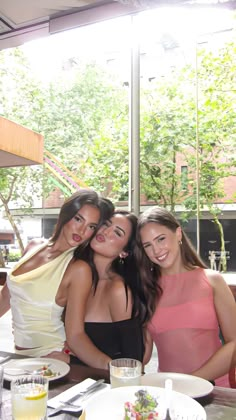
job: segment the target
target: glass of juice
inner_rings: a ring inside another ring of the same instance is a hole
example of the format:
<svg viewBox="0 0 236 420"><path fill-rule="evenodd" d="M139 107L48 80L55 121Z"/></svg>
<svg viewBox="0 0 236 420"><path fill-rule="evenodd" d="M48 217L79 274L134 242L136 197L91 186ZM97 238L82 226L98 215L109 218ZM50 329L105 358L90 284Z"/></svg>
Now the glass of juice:
<svg viewBox="0 0 236 420"><path fill-rule="evenodd" d="M110 373L110 380L112 388L126 386L136 385L140 385L142 370L142 363L136 359L126 358L122 358L113 360L109 363Z"/></svg>
<svg viewBox="0 0 236 420"><path fill-rule="evenodd" d="M12 410L12 416L13 420L45 420L47 417L47 409L48 387L48 379L42 376L30 375L29 376L21 377L11 382Z"/></svg>

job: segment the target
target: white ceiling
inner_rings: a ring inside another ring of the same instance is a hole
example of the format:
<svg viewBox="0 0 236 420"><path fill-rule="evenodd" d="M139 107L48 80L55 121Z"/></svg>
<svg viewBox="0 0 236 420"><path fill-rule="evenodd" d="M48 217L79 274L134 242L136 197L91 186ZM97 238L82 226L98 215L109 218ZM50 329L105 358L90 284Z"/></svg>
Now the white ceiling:
<svg viewBox="0 0 236 420"><path fill-rule="evenodd" d="M161 0L0 0L0 50L10 47L15 47L29 40L49 35L56 32L82 25L134 12L153 5L158 4Z"/></svg>
<svg viewBox="0 0 236 420"><path fill-rule="evenodd" d="M30 40L49 35L61 31L74 28L83 25L136 12L141 10L158 6L184 5L190 7L194 7L198 5L205 6L212 4L216 7L228 7L232 9L236 9L236 0L0 0L0 50L11 47L15 47L24 43Z"/></svg>
<svg viewBox="0 0 236 420"><path fill-rule="evenodd" d="M139 11L144 9L161 5L174 5L179 4L191 6L202 5L208 6L210 2L216 6L222 7L226 5L231 8L236 9L236 0L139 0L0 0L0 50L11 47L15 47L24 43L32 39L50 35L50 34L79 26Z"/></svg>

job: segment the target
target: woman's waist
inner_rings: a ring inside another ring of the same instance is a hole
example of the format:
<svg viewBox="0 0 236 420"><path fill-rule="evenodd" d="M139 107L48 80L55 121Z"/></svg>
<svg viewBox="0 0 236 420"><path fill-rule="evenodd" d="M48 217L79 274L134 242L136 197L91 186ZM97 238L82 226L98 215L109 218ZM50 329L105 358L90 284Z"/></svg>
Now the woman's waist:
<svg viewBox="0 0 236 420"><path fill-rule="evenodd" d="M65 330L63 325L60 329L47 331L39 330L32 330L28 329L27 332L24 329L20 330L21 329L14 330L14 337L15 345L18 350L31 349L42 347L59 347L63 348L64 343L65 339Z"/></svg>
<svg viewBox="0 0 236 420"><path fill-rule="evenodd" d="M220 337L219 332L219 328L214 329L194 328L180 328L176 329L171 329L163 331L154 330L148 329L154 342L159 346L174 346L169 349L173 351L177 345L184 348L189 347L201 347L203 343L207 346L214 347L220 347L221 345Z"/></svg>
<svg viewBox="0 0 236 420"><path fill-rule="evenodd" d="M63 351L63 346L49 345L45 346L43 346L35 348L20 348L17 346L15 346L15 353L21 355L33 357L37 358L46 356L53 352L59 352Z"/></svg>

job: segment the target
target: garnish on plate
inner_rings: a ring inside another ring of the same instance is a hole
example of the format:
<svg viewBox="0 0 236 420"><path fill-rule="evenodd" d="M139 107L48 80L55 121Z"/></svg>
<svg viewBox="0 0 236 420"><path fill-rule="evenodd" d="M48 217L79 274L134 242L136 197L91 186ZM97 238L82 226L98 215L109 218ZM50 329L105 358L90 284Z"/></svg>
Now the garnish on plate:
<svg viewBox="0 0 236 420"><path fill-rule="evenodd" d="M125 403L125 415L124 420L155 420L160 419L158 416L158 411L157 413L156 408L158 404L157 400L153 397L145 390L139 390L134 394L137 398L134 403L128 402Z"/></svg>
<svg viewBox="0 0 236 420"><path fill-rule="evenodd" d="M41 368L37 369L38 374L43 376L49 378L55 377L60 375L60 372L56 372L51 370L49 367L49 365L43 365Z"/></svg>
<svg viewBox="0 0 236 420"><path fill-rule="evenodd" d="M49 368L48 368L44 370L43 370L41 374L45 377L49 378L53 377L61 375L60 374L60 372L57 372L53 371Z"/></svg>

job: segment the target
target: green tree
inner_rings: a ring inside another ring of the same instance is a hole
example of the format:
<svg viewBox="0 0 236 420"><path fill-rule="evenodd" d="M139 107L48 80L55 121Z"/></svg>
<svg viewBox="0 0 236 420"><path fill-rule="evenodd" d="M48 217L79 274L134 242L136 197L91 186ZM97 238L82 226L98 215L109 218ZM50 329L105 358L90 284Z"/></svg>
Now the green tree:
<svg viewBox="0 0 236 420"><path fill-rule="evenodd" d="M176 204L181 203L187 194L187 189L182 189L181 184L181 173L177 166L177 158L181 153L184 157L189 151L189 146L193 143L195 138L194 121L194 111L193 89L191 80L186 83L187 78L186 76L189 72L188 68L184 70L175 70L170 77L163 78L152 84L143 92L142 97L143 109L142 107L141 142L141 174L142 190L148 198L165 206L169 205L173 212Z"/></svg>
<svg viewBox="0 0 236 420"><path fill-rule="evenodd" d="M2 206L16 236L21 252L23 253L24 248L18 223L12 215L11 209L12 207L24 209L24 212L30 214L34 205L36 198L40 199L42 193L39 188L41 176L41 167L36 167L32 168L26 167L21 168L0 168L0 198Z"/></svg>
<svg viewBox="0 0 236 420"><path fill-rule="evenodd" d="M52 83L43 85L31 77L30 66L24 55L20 49L4 51L0 52L0 89L2 100L2 115L43 134L45 139L45 147L67 166L77 177L85 181L89 186L97 188L101 192L114 195L123 188L127 195L128 166L127 137L124 133L123 122L127 117L127 92L119 81L115 83L104 71L93 64L82 64L66 71L61 71ZM36 171L32 168L17 168L12 170L2 169L1 174L2 186L0 199L22 249L23 245L17 225L12 217L9 205L13 205L20 197L24 197L20 204L27 212L33 204L32 199L38 194L45 197L54 189L57 182L46 168ZM116 175L123 164L123 173L122 178ZM105 142L104 150L98 145L99 141ZM64 194L68 194L59 182L59 186ZM31 184L30 192L27 188L27 180ZM115 193L109 191L108 184L114 189ZM109 178L113 179L118 181L109 184ZM114 155L118 162L114 166ZM103 161L97 160L103 157ZM110 157L106 157L110 152Z"/></svg>
<svg viewBox="0 0 236 420"><path fill-rule="evenodd" d="M0 52L0 88L3 115L44 135L46 148L60 160L79 178L90 186L115 199L128 199L128 165L129 161L128 126L128 93L121 80L115 79L108 73L93 63L85 63L73 59L56 75L53 82L42 84L31 75L29 63L19 48ZM196 78L195 69L191 66L186 66L153 81L142 91L141 134L141 188L148 198L174 210L176 204L184 203L190 216L196 209L196 176L195 145L196 125L195 82ZM227 45L217 54L204 50L199 53L199 68L198 72L199 92L198 114L199 118L199 148L201 179L201 206L206 205L211 209L213 217L217 214L213 206L223 198L223 182L226 177L235 175L235 62L235 43ZM27 176L35 187L34 194L46 195L56 186L51 173L46 170L36 171L28 167ZM181 186L181 173L177 163L180 154L188 164L189 183ZM2 171L2 177L10 187L11 179ZM22 174L23 168L15 169L16 173ZM9 196L5 189L4 200ZM29 207L30 201L23 205Z"/></svg>
<svg viewBox="0 0 236 420"><path fill-rule="evenodd" d="M2 100L1 105L1 113L3 116L28 127L33 128L29 122L33 105L36 97L40 97L40 89L37 84L36 80L31 77L30 67L28 62L22 52L18 49L13 49L9 50L1 51L0 56L0 92ZM11 208L20 206L26 213L30 213L35 199L41 197L42 193L42 186L41 182L42 176L42 170L38 167L21 167L17 168L0 168L0 199L1 205L13 229L22 253L24 248L17 220L12 215Z"/></svg>

